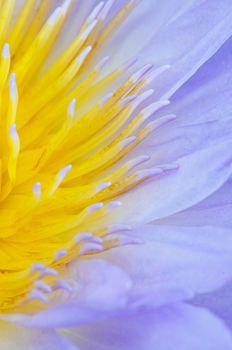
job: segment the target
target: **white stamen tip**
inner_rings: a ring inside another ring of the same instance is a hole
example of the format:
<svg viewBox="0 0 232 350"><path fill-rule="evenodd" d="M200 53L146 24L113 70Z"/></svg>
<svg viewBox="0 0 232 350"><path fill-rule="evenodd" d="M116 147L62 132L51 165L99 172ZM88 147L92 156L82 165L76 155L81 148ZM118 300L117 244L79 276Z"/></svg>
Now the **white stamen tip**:
<svg viewBox="0 0 232 350"><path fill-rule="evenodd" d="M92 21L94 22L90 22L86 29L80 34L80 38L82 41L86 40L89 35L92 31L96 25L98 21L96 20Z"/></svg>
<svg viewBox="0 0 232 350"><path fill-rule="evenodd" d="M36 199L40 199L41 197L41 183L39 182L37 182L33 185L32 190L33 192L36 198Z"/></svg>
<svg viewBox="0 0 232 350"><path fill-rule="evenodd" d="M49 18L47 23L52 26L53 25L55 24L60 15L62 11L62 7L60 6L56 8Z"/></svg>
<svg viewBox="0 0 232 350"><path fill-rule="evenodd" d="M77 58L78 61L82 63L82 61L83 63L85 59L92 49L92 46L87 46L87 47L83 49L83 50Z"/></svg>
<svg viewBox="0 0 232 350"><path fill-rule="evenodd" d="M134 83L138 82L153 66L153 64L148 64L146 65L140 69L135 73L132 76L130 80Z"/></svg>
<svg viewBox="0 0 232 350"><path fill-rule="evenodd" d="M70 117L74 117L75 113L76 103L76 98L73 98L70 102L68 106L68 114Z"/></svg>
<svg viewBox="0 0 232 350"><path fill-rule="evenodd" d="M34 262L31 268L31 271L32 273L38 271L43 271L45 269L45 265L41 263L37 262L35 264Z"/></svg>
<svg viewBox="0 0 232 350"><path fill-rule="evenodd" d="M87 242L98 243L98 244L102 243L102 239L99 237L95 236L89 232L85 232L78 234L75 239L75 243L80 244L78 243Z"/></svg>
<svg viewBox="0 0 232 350"><path fill-rule="evenodd" d="M105 3L103 2L105 1L101 1L100 3L96 5L96 6L90 14L87 21L89 21L87 22L91 21L96 18L99 14Z"/></svg>
<svg viewBox="0 0 232 350"><path fill-rule="evenodd" d="M45 292L50 293L52 292L52 288L46 283L44 281L38 280L35 283L35 285L36 289L40 289Z"/></svg>
<svg viewBox="0 0 232 350"><path fill-rule="evenodd" d="M124 148L126 147L136 140L136 136L133 136L129 137L126 139L120 142L120 146L122 150Z"/></svg>
<svg viewBox="0 0 232 350"><path fill-rule="evenodd" d="M170 164L166 164L159 166L165 171L170 171L179 169L179 167L180 167L178 163L172 163Z"/></svg>
<svg viewBox="0 0 232 350"><path fill-rule="evenodd" d="M18 135L16 127L16 124L12 124L9 128L9 134L12 139L15 139Z"/></svg>
<svg viewBox="0 0 232 350"><path fill-rule="evenodd" d="M128 164L127 162L129 168L132 169L132 168L137 166L149 160L150 158L150 156L146 155L141 155L143 156L139 156L129 161L128 160Z"/></svg>
<svg viewBox="0 0 232 350"><path fill-rule="evenodd" d="M11 73L9 80L9 85L10 95L13 100L16 100L17 98L17 88L16 79L16 75L13 71L13 73Z"/></svg>
<svg viewBox="0 0 232 350"><path fill-rule="evenodd" d="M103 249L102 245L95 243L89 242L87 242L82 245L84 246L81 246L79 253L79 255L84 255L90 253L98 252L103 250Z"/></svg>
<svg viewBox="0 0 232 350"><path fill-rule="evenodd" d="M53 289L55 290L60 289L66 290L68 292L72 292L73 289L70 284L66 281L62 279L58 279L58 281L57 279Z"/></svg>
<svg viewBox="0 0 232 350"><path fill-rule="evenodd" d="M103 208L104 204L102 203L96 203L88 207L88 210L89 214L92 214L96 211L102 208Z"/></svg>
<svg viewBox="0 0 232 350"><path fill-rule="evenodd" d="M122 202L118 201L110 201L112 202L108 203L108 209L111 210L118 208L122 206Z"/></svg>
<svg viewBox="0 0 232 350"><path fill-rule="evenodd" d="M129 103L133 101L134 101L137 96L135 95L131 95L129 96L128 96L122 99L120 103L122 107L124 107Z"/></svg>
<svg viewBox="0 0 232 350"><path fill-rule="evenodd" d="M93 235L89 232L82 232L78 234L75 238L75 243L79 243L84 241L88 241L92 236Z"/></svg>
<svg viewBox="0 0 232 350"><path fill-rule="evenodd" d="M72 168L72 167L71 163L70 165L68 165L61 169L59 173L58 172L57 177L61 182L64 178Z"/></svg>
<svg viewBox="0 0 232 350"><path fill-rule="evenodd" d="M68 0L64 1L64 2L61 8L62 8L63 13L66 13L68 10L73 0Z"/></svg>
<svg viewBox="0 0 232 350"><path fill-rule="evenodd" d="M104 237L104 243L110 243L111 248L112 247L117 246L121 246L135 244L140 244L144 243L141 239L127 235L119 233L112 233L114 234L109 234Z"/></svg>
<svg viewBox="0 0 232 350"><path fill-rule="evenodd" d="M35 289L31 291L29 298L29 300L39 300L46 303L48 302L48 297L40 291L36 289Z"/></svg>
<svg viewBox="0 0 232 350"><path fill-rule="evenodd" d="M108 0L105 5L99 17L104 21L113 5L115 1L116 0Z"/></svg>
<svg viewBox="0 0 232 350"><path fill-rule="evenodd" d="M103 182L98 185L97 186L97 191L99 192L111 186L113 184L109 181L105 182Z"/></svg>
<svg viewBox="0 0 232 350"><path fill-rule="evenodd" d="M62 249L60 250L59 250L56 252L55 259L57 261L61 259L62 258L68 254L66 253L68 253L66 249Z"/></svg>
<svg viewBox="0 0 232 350"><path fill-rule="evenodd" d="M159 67L156 69L148 76L147 81L148 84L152 82L155 79L163 73L171 68L171 66L167 64L168 65L164 65L160 67Z"/></svg>
<svg viewBox="0 0 232 350"><path fill-rule="evenodd" d="M142 112L144 119L145 120L151 116L152 116L152 114L159 110L161 108L170 104L170 101L168 100L163 100L156 102L150 105L144 109L143 110Z"/></svg>
<svg viewBox="0 0 232 350"><path fill-rule="evenodd" d="M53 269L54 268L49 268L45 267L41 272L40 278L42 278L48 276L57 276L58 274L57 270Z"/></svg>
<svg viewBox="0 0 232 350"><path fill-rule="evenodd" d="M9 58L10 56L10 47L8 43L7 43L5 44L4 45L2 51L2 56L5 58Z"/></svg>
<svg viewBox="0 0 232 350"><path fill-rule="evenodd" d="M154 92L154 90L152 89L150 89L148 90L137 96L137 97L133 103L133 107L134 109L138 107L141 103L151 96Z"/></svg>

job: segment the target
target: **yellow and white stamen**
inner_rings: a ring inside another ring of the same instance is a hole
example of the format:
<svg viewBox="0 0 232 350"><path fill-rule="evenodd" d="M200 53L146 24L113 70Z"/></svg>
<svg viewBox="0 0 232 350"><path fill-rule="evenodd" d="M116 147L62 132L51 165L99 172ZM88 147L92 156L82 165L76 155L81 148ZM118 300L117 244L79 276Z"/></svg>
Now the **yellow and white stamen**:
<svg viewBox="0 0 232 350"><path fill-rule="evenodd" d="M163 175L178 168L177 164L168 164L146 169L136 168L149 160L149 155L128 158L133 149L160 126L175 119L173 114L149 121L154 113L170 102L165 100L146 102L153 98L153 90L149 88L149 83L171 67L166 65L154 68L152 64L146 64L134 70L137 59L133 58L104 75L104 68L111 60L110 56L99 57L104 46L111 38L114 32L135 7L135 1L128 1L113 16L109 15L116 1L99 2L87 17L73 40L58 57L52 56L53 48L71 11L74 1L68 0L51 11L51 1L26 0L16 20L12 24L15 0L6 0L0 6L0 43L1 51L0 66L0 223L0 312L41 309L60 288L68 293L72 292L72 285L64 278L63 271L68 263L77 259L85 259L92 254L98 254L103 250L126 244L139 244L140 242L129 235L130 228L127 224L110 225L107 218L123 204L117 197L150 178Z"/></svg>

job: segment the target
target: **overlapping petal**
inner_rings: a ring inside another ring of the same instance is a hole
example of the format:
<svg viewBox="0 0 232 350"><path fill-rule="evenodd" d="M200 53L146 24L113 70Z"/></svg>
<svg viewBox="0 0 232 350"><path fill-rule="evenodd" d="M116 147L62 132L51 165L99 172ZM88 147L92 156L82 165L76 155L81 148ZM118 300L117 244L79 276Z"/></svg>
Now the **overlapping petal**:
<svg viewBox="0 0 232 350"><path fill-rule="evenodd" d="M222 186L231 175L231 164L232 158L231 145L231 141L227 141L204 149L193 153L177 160L179 169L167 175L167 174L155 177L150 181L134 190L121 196L123 206L114 215L112 220L126 222L147 222L169 216L180 211L192 206L201 201ZM149 198L146 196L149 192Z"/></svg>
<svg viewBox="0 0 232 350"><path fill-rule="evenodd" d="M217 1L186 1L173 1L170 5L169 1L163 1L161 6L158 1L151 1L141 2L125 29L133 34L126 37L122 33L117 43L120 43L121 50L118 50L118 55L114 55L114 59L118 62L120 59L119 55L128 57L133 53L137 51L141 59L151 62L158 66L165 64L171 65L171 69L160 82L159 87L156 91L158 96L169 97L195 73L199 67L207 61L231 35L231 29L230 24L232 13L231 3L227 0L220 2L220 9ZM138 42L142 43L138 50Z"/></svg>
<svg viewBox="0 0 232 350"><path fill-rule="evenodd" d="M21 314L7 315L2 318L25 326L34 327L68 327L82 324L91 323L113 317L133 314L138 310L144 310L155 309L165 305L191 299L195 295L217 289L232 278L231 266L232 260L231 248L232 240L228 230L211 227L200 228L192 227L173 227L153 225L139 227L131 232L131 236L144 239L144 244L117 248L99 255L100 260L92 259L87 262L73 264L66 278L73 287L73 293L59 298L57 304L43 311L31 316Z"/></svg>
<svg viewBox="0 0 232 350"><path fill-rule="evenodd" d="M221 188L203 201L192 207L188 209L178 213L172 216L161 220L157 222L162 225L179 226L192 226L199 227L211 225L218 227L225 227L229 230L231 229L232 220L231 216L232 208L232 182L230 178ZM230 235L229 231L228 235Z"/></svg>
<svg viewBox="0 0 232 350"><path fill-rule="evenodd" d="M94 348L100 350L122 350L126 349L141 350L149 350L153 349L160 350L171 350L175 349L184 350L216 350L220 349L227 350L231 350L232 346L232 338L230 333L223 323L212 314L203 309L184 305L174 305L161 308L153 312L144 312L125 319L114 319L100 322L93 326L83 326L79 329L67 331L71 339L81 346L82 350L91 350Z"/></svg>

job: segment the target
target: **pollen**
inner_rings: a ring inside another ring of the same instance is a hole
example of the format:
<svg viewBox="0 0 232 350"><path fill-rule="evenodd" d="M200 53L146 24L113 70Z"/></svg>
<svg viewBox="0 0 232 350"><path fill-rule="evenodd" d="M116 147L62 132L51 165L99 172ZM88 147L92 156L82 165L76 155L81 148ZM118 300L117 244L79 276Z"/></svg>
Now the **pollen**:
<svg viewBox="0 0 232 350"><path fill-rule="evenodd" d="M175 117L171 114L150 122L149 118L159 109L170 101L157 101L147 104L154 92L148 86L153 76L163 73L168 67L154 67L150 64L135 67L135 58L105 73L105 66L110 65L111 57L103 55L109 42L118 28L131 13L135 6L134 1L129 1L121 8L114 11L114 1L100 2L85 19L73 40L58 56L53 47L58 44L65 24L76 25L72 6L77 6L76 1L66 0L54 9L49 1L28 0L15 16L15 0L1 1L0 10L0 45L1 49L0 66L0 196L0 312L10 312L26 308L31 310L47 303L60 288L70 293L71 287L62 276L66 265L77 259L87 259L89 255L96 254L121 244L136 243L130 238L120 232L129 230L128 225L109 225L108 216L123 204L118 197L150 178L169 170L168 166L155 168L137 169L142 163L149 161L149 155L133 156L133 151L152 131Z"/></svg>

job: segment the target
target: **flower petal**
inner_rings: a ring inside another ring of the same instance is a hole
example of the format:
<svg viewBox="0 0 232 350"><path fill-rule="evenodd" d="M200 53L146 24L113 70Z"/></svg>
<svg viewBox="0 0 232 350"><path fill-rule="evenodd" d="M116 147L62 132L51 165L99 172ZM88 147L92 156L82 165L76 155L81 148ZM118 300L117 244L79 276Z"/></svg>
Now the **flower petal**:
<svg viewBox="0 0 232 350"><path fill-rule="evenodd" d="M129 223L140 222L147 222L169 216L190 207L199 202L211 194L223 185L231 175L231 168L232 154L231 149L232 145L231 141L218 144L188 155L177 160L179 169L173 173L158 177L119 197L124 205L112 214L110 221Z"/></svg>
<svg viewBox="0 0 232 350"><path fill-rule="evenodd" d="M46 310L33 315L16 314L0 315L1 319L17 323L21 325L30 327L53 328L68 327L83 323L91 323L97 320L106 318L110 315L120 313L125 309L128 293L131 287L131 281L128 275L121 269L117 266L103 260L94 259L87 261L79 261L73 264L67 269L65 278L69 281L73 289L72 294L61 293L55 297L54 303Z"/></svg>
<svg viewBox="0 0 232 350"><path fill-rule="evenodd" d="M232 237L229 229L210 227L191 227L151 225L147 225L133 230L130 235L144 240L144 244L117 248L111 251L101 254L106 259L124 269L130 276L132 280L134 288L134 296L139 296L144 297L147 302L156 306L160 303L168 303L168 291L176 290L189 292L189 295L183 296L183 300L189 298L195 294L207 292L218 288L232 279L232 273L231 269L232 257L231 251L232 243ZM166 300L161 299L165 290ZM158 294L159 289L162 293Z"/></svg>
<svg viewBox="0 0 232 350"><path fill-rule="evenodd" d="M231 89L232 85L231 71L232 67L232 55L231 51L232 43L231 37L210 60L206 62L186 84L173 96L172 101L171 108L178 116L178 121L182 124L188 125L215 120L220 120L226 118L231 118L231 108L230 104L232 93Z"/></svg>
<svg viewBox="0 0 232 350"><path fill-rule="evenodd" d="M212 293L202 294L198 296L194 299L192 303L197 306L203 307L208 309L215 313L218 317L220 317L232 330L232 318L231 301L232 283L230 283L225 286L219 290Z"/></svg>
<svg viewBox="0 0 232 350"><path fill-rule="evenodd" d="M156 223L163 225L178 226L205 226L210 225L231 228L232 222L231 211L232 213L232 181L230 178L220 189L210 196L203 201L192 207L188 209L165 219L160 220Z"/></svg>
<svg viewBox="0 0 232 350"><path fill-rule="evenodd" d="M153 312L142 312L129 318L121 319L114 319L101 322L92 326L83 326L73 331L68 331L71 338L84 350L91 350L94 348L100 350L122 350L126 349L141 350L149 350L153 349L160 350L171 350L175 349L182 350L232 350L232 337L229 331L220 320L206 310L185 305L176 305L161 308Z"/></svg>
<svg viewBox="0 0 232 350"><path fill-rule="evenodd" d="M162 81L158 90L158 95L168 98L185 82L198 70L200 66L210 58L231 35L230 23L232 14L232 9L229 1L220 2L220 8L217 0L209 1L195 2L193 8L183 14L167 24L163 29L149 44L148 51L152 57L157 57L156 64L171 64L171 70ZM146 49L143 55L147 55Z"/></svg>
<svg viewBox="0 0 232 350"><path fill-rule="evenodd" d="M231 248L232 244L232 237L228 234L228 230L210 227L198 229L193 227L174 227L151 225L140 227L130 233L133 238L140 238L144 239L144 244L121 247L99 254L99 260L92 259L74 264L66 276L67 280L71 282L74 292L69 295L58 295L52 306L46 310L30 316L21 314L1 315L1 318L27 327L52 328L68 327L82 324L91 323L110 318L129 315L138 309L143 308L153 309L165 305L191 299L195 294L211 291L221 286L232 278L231 266L232 260Z"/></svg>
<svg viewBox="0 0 232 350"><path fill-rule="evenodd" d="M165 161L169 162L195 151L222 141L231 138L231 109L232 87L232 80L229 73L232 68L231 51L232 40L230 39L208 62L204 64L194 76L175 94L171 100L171 104L159 113L156 114L156 118L173 113L178 117L171 122L164 124L161 128L154 130L153 134L143 142L143 152L150 151L153 155L154 161L159 162Z"/></svg>
<svg viewBox="0 0 232 350"><path fill-rule="evenodd" d="M140 3L137 9L125 25L121 29L118 36L115 40L115 44L111 45L115 50L112 55L115 63L118 62L134 53L139 52L141 60L151 62L158 66L165 64L171 64L171 69L159 82L156 96L162 96L168 98L196 72L198 68L208 60L232 34L230 25L232 14L231 2L227 0L220 1L220 7L217 0L203 1L175 1L170 4L170 1L166 0L161 3L155 1L147 0ZM125 35L126 32L132 35ZM142 42L141 46L137 45Z"/></svg>

